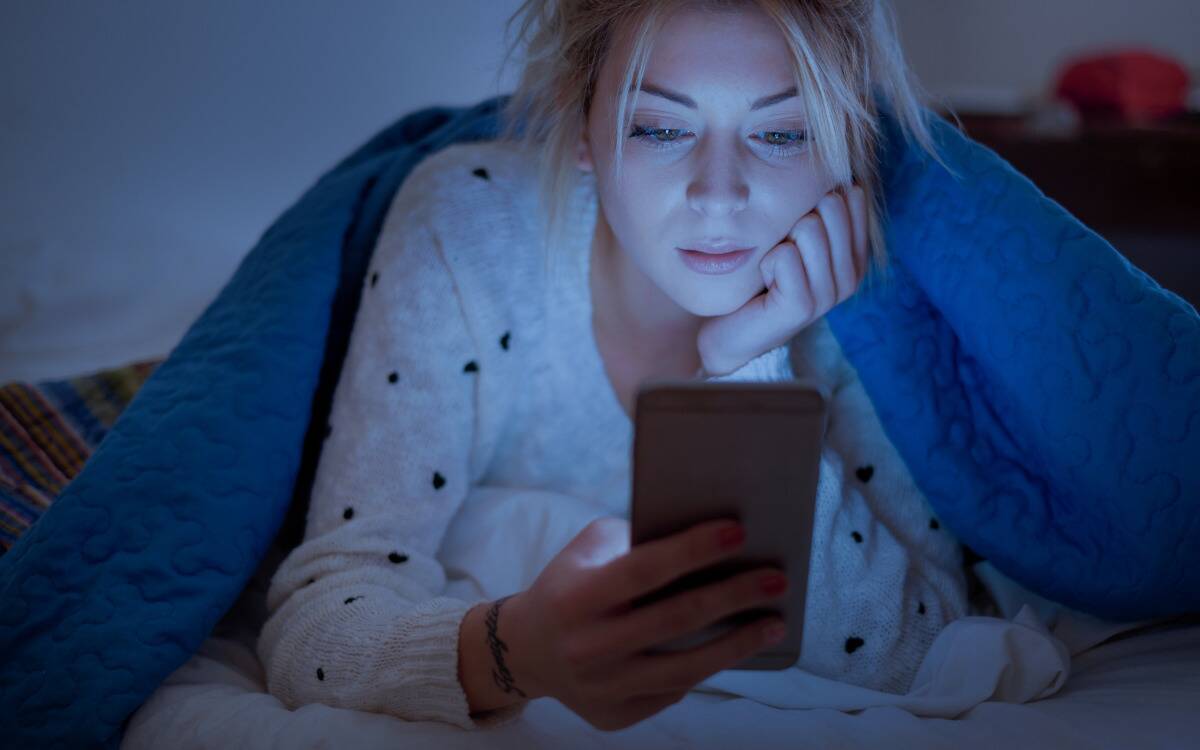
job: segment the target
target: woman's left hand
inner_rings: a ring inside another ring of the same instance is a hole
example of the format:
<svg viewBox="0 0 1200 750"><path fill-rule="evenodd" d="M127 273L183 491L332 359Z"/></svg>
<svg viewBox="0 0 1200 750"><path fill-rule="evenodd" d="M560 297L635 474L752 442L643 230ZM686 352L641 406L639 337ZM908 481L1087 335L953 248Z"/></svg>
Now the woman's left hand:
<svg viewBox="0 0 1200 750"><path fill-rule="evenodd" d="M855 292L866 271L868 244L864 190L853 184L844 192L837 187L825 195L812 210L799 219L782 241L764 255L759 266L766 289L734 312L704 320L698 334L698 347L704 369L708 375L724 375L736 370L754 358L783 344Z"/></svg>

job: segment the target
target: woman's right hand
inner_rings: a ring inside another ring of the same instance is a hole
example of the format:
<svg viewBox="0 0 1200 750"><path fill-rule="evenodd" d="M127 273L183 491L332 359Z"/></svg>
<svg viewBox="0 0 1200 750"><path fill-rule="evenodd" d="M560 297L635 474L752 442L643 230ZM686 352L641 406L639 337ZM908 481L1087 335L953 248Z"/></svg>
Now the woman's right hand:
<svg viewBox="0 0 1200 750"><path fill-rule="evenodd" d="M765 634L770 623L783 623L779 616L767 615L697 647L673 653L645 654L646 649L694 632L726 616L779 598L782 588L768 594L766 580L783 572L773 567L757 568L635 608L632 602L686 574L738 554L742 540L723 546L721 531L741 528L735 520L705 521L681 532L629 548L629 521L608 516L591 522L548 563L533 584L508 602L508 616L522 661L521 680L538 696L554 697L598 729L615 730L630 726L681 700L691 688L717 672L731 667L773 643Z"/></svg>

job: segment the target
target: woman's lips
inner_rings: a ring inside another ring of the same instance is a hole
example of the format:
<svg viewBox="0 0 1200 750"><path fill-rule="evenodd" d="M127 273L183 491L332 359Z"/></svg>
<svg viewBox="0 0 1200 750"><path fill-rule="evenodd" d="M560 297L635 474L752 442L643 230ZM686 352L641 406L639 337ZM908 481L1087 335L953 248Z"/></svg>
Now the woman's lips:
<svg viewBox="0 0 1200 750"><path fill-rule="evenodd" d="M685 265L697 272L707 274L723 274L732 272L744 264L752 254L753 248L749 248L716 254L681 248L677 248Z"/></svg>
<svg viewBox="0 0 1200 750"><path fill-rule="evenodd" d="M703 241L692 247L687 248L681 247L679 249L710 254L722 254L751 248L739 245L734 242L725 240Z"/></svg>

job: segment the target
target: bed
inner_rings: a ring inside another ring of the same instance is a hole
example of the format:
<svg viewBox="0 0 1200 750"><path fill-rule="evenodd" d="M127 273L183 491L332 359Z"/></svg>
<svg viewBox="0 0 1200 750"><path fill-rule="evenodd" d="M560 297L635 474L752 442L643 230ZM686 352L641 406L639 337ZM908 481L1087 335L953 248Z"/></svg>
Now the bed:
<svg viewBox="0 0 1200 750"><path fill-rule="evenodd" d="M897 256L910 262L893 291L831 312L829 322L879 405L881 420L946 525L983 556L977 571L1002 611L992 622L1060 644L1068 657L1039 684L1021 686L1020 671L997 670L994 700L978 700L964 710L925 711L883 704L855 709L781 707L722 693L718 680L643 724L615 733L598 733L553 700L535 701L522 722L486 734L315 705L288 712L264 690L252 645L262 614L260 597L275 563L299 539L311 475L369 254L384 209L411 165L447 143L491 137L500 99L464 108L431 108L401 118L333 168L269 229L235 275L166 360L59 382L9 385L4 390L4 554L0 559L0 735L20 747L404 746L723 746L748 742L767 746L1192 747L1200 740L1200 548L1200 470L1188 456L1200 455L1200 320L1191 306L1155 283L986 150L943 125L938 133L967 182L954 182L902 146L889 157L888 189ZM1083 384L1096 387L1085 409L1074 400ZM1013 267L1037 267L1040 274L1013 274Z"/></svg>
<svg viewBox="0 0 1200 750"><path fill-rule="evenodd" d="M897 706L880 706L848 712L831 708L781 709L750 699L699 690L648 721L617 732L598 732L553 699L534 702L521 722L477 735L434 722L409 722L387 716L316 705L290 711L268 693L254 647L267 582L286 549L279 538L233 606L195 653L163 681L126 723L122 748L286 747L311 748L351 745L357 748L440 747L526 748L531 747L726 747L743 742L756 747L873 748L877 747L1182 748L1200 745L1200 618L1180 617L1115 632L1079 630L1080 616L1071 621L1078 631L1069 634L1061 609L999 575L981 576L1004 617L1031 602L1040 620L1080 650L1071 655L1068 677L1048 697L1031 701L987 700L951 717L920 716ZM0 477L0 550L6 551L71 479L160 361L150 360L61 380L0 386L1 431L10 459ZM226 717L219 728L210 724L214 713Z"/></svg>
<svg viewBox="0 0 1200 750"><path fill-rule="evenodd" d="M126 732L122 748L276 747L281 748L352 747L366 749L416 747L521 749L536 747L607 748L979 748L1195 748L1200 742L1200 624L1179 623L1101 645L1074 657L1070 681L1053 697L1025 703L987 701L954 718L919 717L896 707L878 707L850 713L831 709L779 709L751 700L693 691L683 701L644 722L616 732L598 732L555 700L541 699L531 704L521 722L474 734L434 722L407 722L392 717L312 704L290 712L264 690L261 671L250 644L230 638L212 638L135 713ZM218 731L209 718L218 713L227 717Z"/></svg>

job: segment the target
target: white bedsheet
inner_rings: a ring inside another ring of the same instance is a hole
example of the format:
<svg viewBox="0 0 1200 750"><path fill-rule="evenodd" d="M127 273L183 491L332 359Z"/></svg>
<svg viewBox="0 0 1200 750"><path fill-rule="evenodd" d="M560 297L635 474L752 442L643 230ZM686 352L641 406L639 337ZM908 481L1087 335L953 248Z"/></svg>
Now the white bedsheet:
<svg viewBox="0 0 1200 750"><path fill-rule="evenodd" d="M552 698L534 701L519 723L475 733L437 722L408 722L388 716L315 705L289 711L268 693L253 647L262 606L253 602L267 580L259 579L244 594L241 629L211 636L187 663L170 676L131 719L121 748L334 747L376 748L431 747L727 747L736 744L760 747L1077 747L1200 747L1200 626L1195 623L1107 623L1033 596L983 562L976 570L999 604L1004 617L968 617L952 622L935 640L908 695L898 696L822 679L796 668L774 672L726 670L701 683L681 702L639 724L617 732L599 732ZM503 503L478 492L455 520L439 553L450 581L446 594L473 601L521 590L574 535L601 512L597 506L549 492L534 491ZM528 553L506 567L495 561L511 559L513 549ZM1117 640L1097 645L1118 632Z"/></svg>

